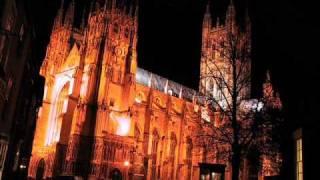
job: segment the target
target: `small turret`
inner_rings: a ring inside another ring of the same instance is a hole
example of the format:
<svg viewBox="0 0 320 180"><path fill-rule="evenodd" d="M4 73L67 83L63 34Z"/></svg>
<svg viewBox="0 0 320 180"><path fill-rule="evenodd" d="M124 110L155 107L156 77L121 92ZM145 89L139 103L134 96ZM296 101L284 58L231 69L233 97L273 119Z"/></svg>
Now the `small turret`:
<svg viewBox="0 0 320 180"><path fill-rule="evenodd" d="M70 4L69 5L68 9L67 9L65 17L64 24L66 27L70 27L71 28L73 26L74 18L75 5L75 1L73 0L72 0Z"/></svg>
<svg viewBox="0 0 320 180"><path fill-rule="evenodd" d="M236 13L234 4L233 0L230 0L230 3L227 10L226 15L226 20L225 25L226 23L227 28L233 32L235 31L236 25Z"/></svg>
<svg viewBox="0 0 320 180"><path fill-rule="evenodd" d="M134 23L136 30L136 34L137 32L138 23L139 11L139 4L138 6L139 2L138 0L137 0L135 6L134 18L135 18Z"/></svg>
<svg viewBox="0 0 320 180"><path fill-rule="evenodd" d="M83 31L84 31L86 24L86 17L85 19L86 13L86 7L83 11L82 16L80 27L80 30Z"/></svg>
<svg viewBox="0 0 320 180"><path fill-rule="evenodd" d="M275 92L271 81L269 69L266 73L266 79L264 84L263 85L263 99L264 99L267 106L277 109L281 109L282 107L282 101L281 101L279 93L276 90Z"/></svg>
<svg viewBox="0 0 320 180"><path fill-rule="evenodd" d="M98 1L96 1L95 6L95 11L98 11L100 9L100 5Z"/></svg>
<svg viewBox="0 0 320 180"><path fill-rule="evenodd" d="M203 21L202 34L202 44L203 52L205 52L204 49L208 48L209 42L208 42L210 34L210 33L212 26L211 14L210 9L210 3L208 2L206 9L206 13L205 13Z"/></svg>
<svg viewBox="0 0 320 180"><path fill-rule="evenodd" d="M103 8L104 12L106 12L108 4L108 0L105 0L105 2Z"/></svg>
<svg viewBox="0 0 320 180"><path fill-rule="evenodd" d="M216 23L216 27L217 29L220 25L220 19L221 18L217 17Z"/></svg>
<svg viewBox="0 0 320 180"><path fill-rule="evenodd" d="M115 11L117 6L117 1L116 0L112 0L111 7L112 13L113 15Z"/></svg>
<svg viewBox="0 0 320 180"><path fill-rule="evenodd" d="M212 23L210 22L212 22L210 8L210 4L209 1L206 7L206 10L203 21L203 28L211 28Z"/></svg>
<svg viewBox="0 0 320 180"><path fill-rule="evenodd" d="M53 29L56 29L62 26L63 17L64 5L64 0L61 0L61 4L59 9L57 13L57 15L54 21Z"/></svg>

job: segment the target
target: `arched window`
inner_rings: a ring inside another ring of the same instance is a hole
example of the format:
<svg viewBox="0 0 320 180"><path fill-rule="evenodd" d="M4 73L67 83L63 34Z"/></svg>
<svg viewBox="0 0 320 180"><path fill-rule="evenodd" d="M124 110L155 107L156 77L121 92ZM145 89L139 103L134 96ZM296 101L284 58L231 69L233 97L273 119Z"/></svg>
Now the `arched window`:
<svg viewBox="0 0 320 180"><path fill-rule="evenodd" d="M209 91L213 93L214 87L214 81L212 77L209 81Z"/></svg>
<svg viewBox="0 0 320 180"><path fill-rule="evenodd" d="M37 167L36 176L36 180L42 180L44 177L45 166L45 162L44 159L41 159L38 164Z"/></svg>
<svg viewBox="0 0 320 180"><path fill-rule="evenodd" d="M127 27L125 30L125 34L124 34L126 38L129 38L129 33L130 35L129 30Z"/></svg>
<svg viewBox="0 0 320 180"><path fill-rule="evenodd" d="M170 141L170 156L174 156L175 154L175 150L177 143L177 139L175 133L172 132L171 134Z"/></svg>
<svg viewBox="0 0 320 180"><path fill-rule="evenodd" d="M188 170L187 168L187 180L190 180L191 178L192 162L192 152L193 146L192 139L188 136L186 139L186 152L187 166Z"/></svg>
<svg viewBox="0 0 320 180"><path fill-rule="evenodd" d="M174 177L174 171L175 167L174 169L175 161L175 152L177 144L177 139L175 133L172 132L170 138L170 153L169 151L170 155L169 153L171 163L170 172L169 170L170 174L169 173L170 177Z"/></svg>
<svg viewBox="0 0 320 180"><path fill-rule="evenodd" d="M207 161L207 150L206 146L203 146L202 149L202 161L205 162Z"/></svg>
<svg viewBox="0 0 320 180"><path fill-rule="evenodd" d="M212 45L212 58L215 59L216 55L216 46L214 42Z"/></svg>
<svg viewBox="0 0 320 180"><path fill-rule="evenodd" d="M188 159L192 159L192 151L193 147L192 140L190 137L187 137L186 142L186 158Z"/></svg>
<svg viewBox="0 0 320 180"><path fill-rule="evenodd" d="M63 117L67 109L68 94L69 88L69 82L62 87L62 88L57 96L54 100L52 112L51 117L51 121L49 127L49 135L47 141L47 145L51 145L51 144L59 141L61 132Z"/></svg>
<svg viewBox="0 0 320 180"><path fill-rule="evenodd" d="M152 175L151 173L152 178L150 179L156 179L157 175L156 177L156 172L157 156L158 147L159 137L160 137L159 134L156 129L154 129L152 135L152 147L151 151L152 157Z"/></svg>
<svg viewBox="0 0 320 180"><path fill-rule="evenodd" d="M135 127L134 136L137 142L139 141L140 133L140 131L136 123Z"/></svg>
<svg viewBox="0 0 320 180"><path fill-rule="evenodd" d="M113 180L122 180L123 178L122 179L122 174L120 170L116 168L117 169L112 170L109 175L109 178Z"/></svg>
<svg viewBox="0 0 320 180"><path fill-rule="evenodd" d="M115 34L116 33L119 33L120 28L118 24L116 23L115 22L113 30Z"/></svg>

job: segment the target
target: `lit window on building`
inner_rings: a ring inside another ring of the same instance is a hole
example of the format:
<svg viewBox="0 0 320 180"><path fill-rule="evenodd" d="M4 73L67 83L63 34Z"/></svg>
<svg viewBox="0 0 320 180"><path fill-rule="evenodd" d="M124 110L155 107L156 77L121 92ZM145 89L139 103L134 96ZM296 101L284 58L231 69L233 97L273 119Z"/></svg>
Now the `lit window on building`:
<svg viewBox="0 0 320 180"><path fill-rule="evenodd" d="M129 29L127 27L125 30L125 37L128 38L129 36Z"/></svg>
<svg viewBox="0 0 320 180"><path fill-rule="evenodd" d="M206 107L202 107L201 110L201 118L207 122L210 122L210 118L208 110Z"/></svg>
<svg viewBox="0 0 320 180"><path fill-rule="evenodd" d="M300 138L296 140L296 180L303 180L303 158L302 153L303 155L302 151L303 153L302 144L302 138Z"/></svg>
<svg viewBox="0 0 320 180"><path fill-rule="evenodd" d="M113 29L114 33L118 33L120 28L118 24L116 24L118 23L114 24L114 28Z"/></svg>
<svg viewBox="0 0 320 180"><path fill-rule="evenodd" d="M114 106L115 101L112 97L109 102L109 106L112 107Z"/></svg>

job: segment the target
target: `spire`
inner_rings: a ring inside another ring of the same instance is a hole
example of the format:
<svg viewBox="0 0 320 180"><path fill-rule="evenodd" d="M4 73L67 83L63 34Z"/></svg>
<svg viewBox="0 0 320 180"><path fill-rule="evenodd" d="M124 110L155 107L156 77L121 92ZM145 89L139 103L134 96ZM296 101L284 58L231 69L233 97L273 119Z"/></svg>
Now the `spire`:
<svg viewBox="0 0 320 180"><path fill-rule="evenodd" d="M273 97L274 92L273 89L271 81L270 74L269 70L267 70L266 75L266 79L264 84L263 85L263 94L264 98L269 98Z"/></svg>
<svg viewBox="0 0 320 180"><path fill-rule="evenodd" d="M148 86L149 87L153 86L152 85L153 74L151 72L151 75L149 79Z"/></svg>
<svg viewBox="0 0 320 180"><path fill-rule="evenodd" d="M208 0L208 2L206 6L206 14L210 15L210 0Z"/></svg>
<svg viewBox="0 0 320 180"><path fill-rule="evenodd" d="M136 24L134 24L137 28L138 24L139 10L139 4L138 6L139 2L138 0L137 0L135 4L135 9L134 16L135 22L134 23Z"/></svg>
<svg viewBox="0 0 320 180"><path fill-rule="evenodd" d="M167 94L168 90L168 79L167 79L164 89L164 93Z"/></svg>
<svg viewBox="0 0 320 180"><path fill-rule="evenodd" d="M218 16L216 22L216 27L219 27L220 25L220 18Z"/></svg>
<svg viewBox="0 0 320 180"><path fill-rule="evenodd" d="M206 53L207 52L208 44L209 46L210 33L212 25L211 15L210 10L210 0L209 0L207 6L206 5L206 10L203 21L202 30L202 53Z"/></svg>
<svg viewBox="0 0 320 180"><path fill-rule="evenodd" d="M267 70L266 75L266 82L271 82L270 74L269 70Z"/></svg>
<svg viewBox="0 0 320 180"><path fill-rule="evenodd" d="M227 22L229 20L230 21L235 20L235 8L233 0L230 0L230 3L228 7L226 16Z"/></svg>
<svg viewBox="0 0 320 180"><path fill-rule="evenodd" d="M114 15L116 11L117 5L117 1L116 0L112 0L111 3L111 11L110 11L112 15Z"/></svg>
<svg viewBox="0 0 320 180"><path fill-rule="evenodd" d="M112 2L111 6L113 10L115 9L117 5L117 1L116 0L112 0Z"/></svg>
<svg viewBox="0 0 320 180"><path fill-rule="evenodd" d="M75 1L73 0L70 2L72 3L70 3L65 16L64 24L67 26L71 27L73 26L74 18L75 5Z"/></svg>
<svg viewBox="0 0 320 180"><path fill-rule="evenodd" d="M85 23L86 19L85 21L86 12L86 8L84 8L82 15L82 17L80 27L81 30L84 30L85 26L85 25L86 21Z"/></svg>
<svg viewBox="0 0 320 180"><path fill-rule="evenodd" d="M233 30L234 30L236 21L236 15L235 8L233 0L230 0L230 3L227 10L226 17L226 25L232 28L230 29Z"/></svg>
<svg viewBox="0 0 320 180"><path fill-rule="evenodd" d="M98 11L100 9L100 5L98 1L96 1L95 6L95 10Z"/></svg>
<svg viewBox="0 0 320 180"><path fill-rule="evenodd" d="M55 29L61 26L62 24L63 17L63 13L64 7L63 9L64 5L64 0L61 0L60 8L59 9L57 13L57 15L54 21L54 24L53 29Z"/></svg>
<svg viewBox="0 0 320 180"><path fill-rule="evenodd" d="M137 3L138 5L138 1L136 0L137 1L132 1L131 5L130 3L129 12L129 16L131 17L135 17L138 6Z"/></svg>
<svg viewBox="0 0 320 180"><path fill-rule="evenodd" d="M268 70L267 69L266 75L266 79L264 84L263 85L263 97L267 106L278 109L281 109L282 107L282 102L280 96L278 92L274 90L273 85L271 81L270 75L270 71Z"/></svg>
<svg viewBox="0 0 320 180"><path fill-rule="evenodd" d="M105 0L104 7L103 8L104 12L105 12L107 8L108 0Z"/></svg>
<svg viewBox="0 0 320 180"><path fill-rule="evenodd" d="M209 0L206 7L206 10L203 21L203 26L206 27L211 28L211 20L212 22L211 18L210 5L210 0Z"/></svg>

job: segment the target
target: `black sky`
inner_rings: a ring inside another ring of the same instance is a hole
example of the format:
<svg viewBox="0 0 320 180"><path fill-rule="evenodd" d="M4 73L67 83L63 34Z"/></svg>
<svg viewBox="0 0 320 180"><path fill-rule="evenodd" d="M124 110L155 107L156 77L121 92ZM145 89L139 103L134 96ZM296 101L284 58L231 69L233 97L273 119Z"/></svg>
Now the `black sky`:
<svg viewBox="0 0 320 180"><path fill-rule="evenodd" d="M314 2L306 0L263 0L234 0L239 14L243 13L247 3L253 27L253 66L254 86L258 93L265 75L266 68L270 70L273 82L280 93L289 118L308 118L306 114L312 118L319 106L319 90L316 86L319 81L319 70L320 60L318 56L319 38L319 26L317 16L317 7ZM139 66L195 89L198 89L200 59L202 18L207 0L140 0L139 35ZM39 57L39 63L43 58L51 30L53 19L60 4L60 0L25 0L31 10L36 29ZM213 17L220 16L222 19L230 0L212 0L211 5ZM79 5L90 0L75 0Z"/></svg>

